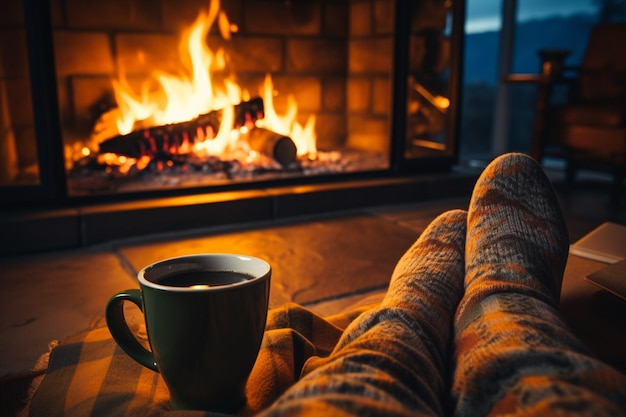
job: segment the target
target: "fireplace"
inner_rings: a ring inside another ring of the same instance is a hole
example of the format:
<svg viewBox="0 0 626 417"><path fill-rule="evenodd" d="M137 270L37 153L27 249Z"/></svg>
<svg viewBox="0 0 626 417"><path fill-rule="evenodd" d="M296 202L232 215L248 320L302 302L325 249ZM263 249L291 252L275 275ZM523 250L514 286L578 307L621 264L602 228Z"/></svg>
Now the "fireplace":
<svg viewBox="0 0 626 417"><path fill-rule="evenodd" d="M279 185L300 184L446 170L456 161L456 133L463 2L428 0L418 2L385 0L294 0L236 1L162 0L158 1L24 0L24 8L17 2L4 6L2 97L4 110L0 185L7 205L53 204L67 206L93 201L112 201ZM205 101L191 105L190 115L162 117L167 109L179 110L189 104L172 101L173 96L199 97ZM189 48L191 36L201 40L201 57ZM197 84L208 85L210 92L198 91ZM283 126L271 123L279 118Z"/></svg>
<svg viewBox="0 0 626 417"><path fill-rule="evenodd" d="M473 174L450 172L457 159L456 129L458 114L464 2L447 0L236 0L219 2L215 0L17 0L0 4L0 230L0 254L82 246L151 234L229 227L353 209L372 205L395 204L465 194L474 182ZM169 101L170 96L201 98L184 117L163 117L166 108L186 109L186 103Z"/></svg>

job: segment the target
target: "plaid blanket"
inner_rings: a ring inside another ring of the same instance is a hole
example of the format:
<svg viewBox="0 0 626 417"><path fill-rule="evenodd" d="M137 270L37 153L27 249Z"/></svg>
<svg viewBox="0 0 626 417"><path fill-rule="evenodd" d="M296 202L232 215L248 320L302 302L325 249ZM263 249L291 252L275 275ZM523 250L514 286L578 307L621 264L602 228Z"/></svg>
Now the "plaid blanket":
<svg viewBox="0 0 626 417"><path fill-rule="evenodd" d="M106 326L101 326L63 341L51 351L47 371L26 408L21 412L21 416L158 416L163 414L178 416L209 416L218 414L195 411L170 411L168 390L159 374L142 366L125 354L112 338ZM289 304L269 310L266 330L258 358L246 386L247 402L240 415L252 415L267 407L299 378L302 367L309 358L329 355L347 325L370 306L355 307L341 314L324 318L296 304ZM141 338L146 339L145 328L141 323L136 330Z"/></svg>

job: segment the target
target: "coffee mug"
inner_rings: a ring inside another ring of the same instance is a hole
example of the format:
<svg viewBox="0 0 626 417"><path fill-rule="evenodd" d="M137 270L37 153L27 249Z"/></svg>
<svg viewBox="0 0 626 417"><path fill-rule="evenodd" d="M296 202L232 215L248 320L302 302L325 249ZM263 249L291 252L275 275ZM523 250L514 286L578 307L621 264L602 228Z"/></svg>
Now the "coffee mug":
<svg viewBox="0 0 626 417"><path fill-rule="evenodd" d="M131 289L119 292L110 299L106 307L106 321L113 338L128 355L141 364L160 373L169 390L172 408L216 411L229 413L237 411L245 402L245 385L258 355L266 323L269 298L271 268L268 263L255 257L232 254L199 254L176 257L157 262L142 269L138 274L140 289ZM131 301L143 311L150 350L140 343L127 324L123 307L125 301Z"/></svg>

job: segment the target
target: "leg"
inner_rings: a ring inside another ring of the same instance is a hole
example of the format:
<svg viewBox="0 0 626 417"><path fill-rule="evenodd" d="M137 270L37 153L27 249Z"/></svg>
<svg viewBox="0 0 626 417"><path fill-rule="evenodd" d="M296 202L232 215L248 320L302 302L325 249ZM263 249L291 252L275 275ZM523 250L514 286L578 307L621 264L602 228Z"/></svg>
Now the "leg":
<svg viewBox="0 0 626 417"><path fill-rule="evenodd" d="M448 389L446 366L452 326L452 317L463 292L464 248L466 213L460 209L443 214L434 220L402 258L394 271L387 294L380 306L361 315L345 331L335 349L327 359L309 360L305 366L303 377L282 396L267 412L271 415L371 415L390 416L413 415L443 415L441 401Z"/></svg>
<svg viewBox="0 0 626 417"><path fill-rule="evenodd" d="M594 358L571 333L560 317L557 307L562 277L568 253L568 236L556 197L547 178L538 164L529 157L519 154L509 154L498 158L488 166L476 184L469 207L467 228L465 294L455 315L455 373L453 377L452 400L457 415L482 415L504 413L527 415L587 415L593 411L597 415L622 415L626 402L626 377Z"/></svg>

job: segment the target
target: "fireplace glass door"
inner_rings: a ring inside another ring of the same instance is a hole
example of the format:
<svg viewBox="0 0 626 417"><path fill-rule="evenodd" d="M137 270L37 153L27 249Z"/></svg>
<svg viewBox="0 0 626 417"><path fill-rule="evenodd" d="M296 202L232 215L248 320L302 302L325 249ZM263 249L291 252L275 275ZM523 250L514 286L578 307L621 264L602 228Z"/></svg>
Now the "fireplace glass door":
<svg viewBox="0 0 626 417"><path fill-rule="evenodd" d="M458 52L461 48L462 34L460 11L452 8L451 2L435 1L417 1L398 6L406 8L406 14L408 18L407 63L399 65L408 72L403 78L406 91L405 151L404 156L406 160L419 163L419 159L447 155L451 156L455 154L455 133L458 96L456 92L459 83L458 74L451 69L461 67Z"/></svg>

